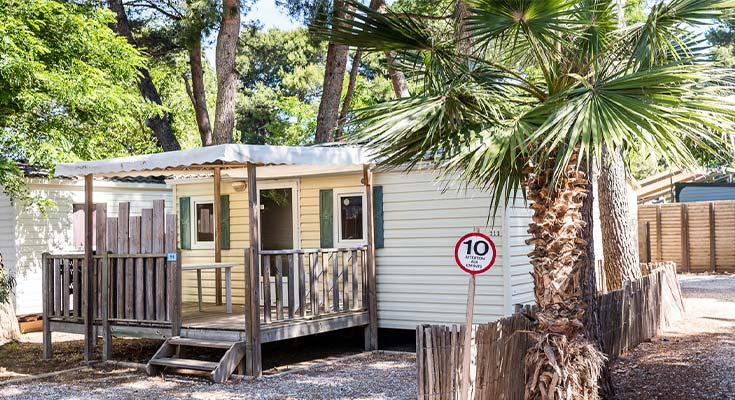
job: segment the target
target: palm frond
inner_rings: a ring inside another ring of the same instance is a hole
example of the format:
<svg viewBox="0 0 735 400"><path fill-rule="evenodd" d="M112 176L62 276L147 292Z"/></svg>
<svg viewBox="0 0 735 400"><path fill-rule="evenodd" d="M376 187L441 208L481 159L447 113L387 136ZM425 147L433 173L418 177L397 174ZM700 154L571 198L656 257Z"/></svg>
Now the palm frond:
<svg viewBox="0 0 735 400"><path fill-rule="evenodd" d="M661 1L653 6L646 21L630 27L627 40L633 50L630 58L629 67L638 70L669 62L690 58L700 53L702 40L687 27L691 26L707 24L712 20L720 18L727 13L731 13L735 6L735 0L672 0L670 1Z"/></svg>
<svg viewBox="0 0 735 400"><path fill-rule="evenodd" d="M580 153L580 160L600 160L603 144L614 150L633 146L678 167L692 167L696 165L696 159L689 146L693 145L719 158L717 146L728 146L722 139L722 132L729 133L735 129L735 87L732 83L732 71L715 70L708 64L671 63L630 74L624 74L593 86L580 85L539 106L552 110L548 119L526 140L539 148L534 157L543 158L558 154L556 170L558 176L575 151Z"/></svg>

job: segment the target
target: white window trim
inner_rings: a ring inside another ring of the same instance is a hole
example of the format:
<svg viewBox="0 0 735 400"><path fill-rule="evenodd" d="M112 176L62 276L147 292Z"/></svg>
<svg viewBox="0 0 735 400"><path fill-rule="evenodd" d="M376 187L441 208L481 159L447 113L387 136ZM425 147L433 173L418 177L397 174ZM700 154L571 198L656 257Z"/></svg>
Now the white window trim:
<svg viewBox="0 0 735 400"><path fill-rule="evenodd" d="M365 188L363 185L358 187L336 188L333 189L333 233L335 247L339 248L350 247L354 247L367 245L367 201ZM342 240L341 237L342 228L341 223L341 212L340 214L341 203L340 198L346 196L358 196L356 195L362 196L363 218L363 240Z"/></svg>
<svg viewBox="0 0 735 400"><path fill-rule="evenodd" d="M260 181L257 182L258 195L258 210L260 210L260 193L262 189L284 189L288 188L292 189L293 240L293 249L301 249L300 230L300 181L297 179L289 179L287 180L282 180ZM262 231L260 233L260 237L262 237ZM260 244L262 251L262 241ZM260 229L262 230L262 223Z"/></svg>
<svg viewBox="0 0 735 400"><path fill-rule="evenodd" d="M216 229L216 222L215 220L214 235L214 241L199 242L197 239L196 224L196 206L198 202L199 204L206 203L210 203L214 205L214 196L190 196L190 216L191 248L194 249L214 249L215 247L216 240L218 240L218 233Z"/></svg>

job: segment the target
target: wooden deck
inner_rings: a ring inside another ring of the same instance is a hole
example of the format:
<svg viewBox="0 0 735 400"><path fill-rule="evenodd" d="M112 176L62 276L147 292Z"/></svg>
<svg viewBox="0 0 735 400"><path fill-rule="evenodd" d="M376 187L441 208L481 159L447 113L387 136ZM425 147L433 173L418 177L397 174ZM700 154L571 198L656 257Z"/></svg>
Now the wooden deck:
<svg viewBox="0 0 735 400"><path fill-rule="evenodd" d="M224 340L244 340L246 333L244 306L240 305L233 305L233 313L226 313L224 305L204 304L200 313L196 303L184 303L182 309L182 335L187 337L204 339L213 338ZM266 323L261 317L261 342L265 343L321 333L335 330L368 325L369 321L369 315L367 311L346 311L309 317L277 321Z"/></svg>

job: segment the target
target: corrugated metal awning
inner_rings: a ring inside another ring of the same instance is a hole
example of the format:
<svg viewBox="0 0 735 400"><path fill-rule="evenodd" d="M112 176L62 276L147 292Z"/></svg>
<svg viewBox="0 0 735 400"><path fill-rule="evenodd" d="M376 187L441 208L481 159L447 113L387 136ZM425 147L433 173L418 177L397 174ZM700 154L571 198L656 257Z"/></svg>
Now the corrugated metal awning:
<svg viewBox="0 0 735 400"><path fill-rule="evenodd" d="M109 176L162 175L167 175L164 171L173 173L187 171L200 170L204 167L222 166L241 167L250 162L259 166L268 165L341 166L354 166L370 163L370 159L362 148L346 146L335 147L309 146L282 146L231 144L220 145L184 150L101 160L56 164L55 177L71 177L88 175Z"/></svg>

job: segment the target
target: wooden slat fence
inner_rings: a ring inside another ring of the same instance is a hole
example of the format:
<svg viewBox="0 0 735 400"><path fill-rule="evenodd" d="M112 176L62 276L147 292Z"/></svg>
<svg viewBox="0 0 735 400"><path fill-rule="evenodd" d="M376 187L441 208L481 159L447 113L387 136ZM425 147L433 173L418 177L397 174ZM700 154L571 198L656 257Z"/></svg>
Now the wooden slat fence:
<svg viewBox="0 0 735 400"><path fill-rule="evenodd" d="M677 263L679 272L735 272L735 201L715 201L711 202L678 203L650 205L639 205L638 210L639 240L641 262L655 262L673 261Z"/></svg>
<svg viewBox="0 0 735 400"><path fill-rule="evenodd" d="M274 322L334 313L367 310L366 256L368 251L365 246L354 248L283 250L264 250L259 252L261 257L261 272L255 284L262 285L260 291L262 295L262 311L261 320L266 324Z"/></svg>
<svg viewBox="0 0 735 400"><path fill-rule="evenodd" d="M666 326L683 315L683 305L674 263L666 263L659 266L639 281L627 283L622 289L601 295L598 300L605 353L612 359L659 333L660 329ZM533 342L528 332L534 329L532 322L523 315L533 311L526 305L524 311L491 323L473 326L472 356L470 399L524 399L525 386L524 357ZM417 330L418 399L461 399L462 354L464 326L420 325Z"/></svg>

